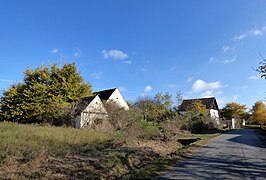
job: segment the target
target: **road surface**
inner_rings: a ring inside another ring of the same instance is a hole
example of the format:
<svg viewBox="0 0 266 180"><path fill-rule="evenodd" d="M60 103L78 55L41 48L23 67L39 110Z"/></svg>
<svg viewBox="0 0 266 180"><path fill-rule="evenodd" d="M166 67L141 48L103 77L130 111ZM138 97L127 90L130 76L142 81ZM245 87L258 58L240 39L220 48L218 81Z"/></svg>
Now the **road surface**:
<svg viewBox="0 0 266 180"><path fill-rule="evenodd" d="M194 154L190 156L184 160L178 163L162 176L154 179L223 179L266 179L266 148L262 144L260 140L256 135L255 129L242 129L230 131L216 138Z"/></svg>

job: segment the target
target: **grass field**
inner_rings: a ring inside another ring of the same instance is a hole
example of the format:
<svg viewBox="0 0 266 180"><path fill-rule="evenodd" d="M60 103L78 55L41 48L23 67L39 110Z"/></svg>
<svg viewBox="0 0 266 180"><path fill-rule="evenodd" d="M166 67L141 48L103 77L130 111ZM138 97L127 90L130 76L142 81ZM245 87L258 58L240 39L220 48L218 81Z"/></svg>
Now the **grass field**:
<svg viewBox="0 0 266 180"><path fill-rule="evenodd" d="M155 140L130 140L130 138L122 138L114 133L107 133L85 130L71 128L55 127L32 125L25 125L3 122L0 125L0 177L8 179L81 179L120 178L124 179L139 178L143 177L150 178L157 172L166 169L167 166L179 159L194 148L199 146L216 135L204 134L206 135L180 135L181 138L201 138L201 140L188 146L183 146L174 139L165 141Z"/></svg>
<svg viewBox="0 0 266 180"><path fill-rule="evenodd" d="M66 157L71 158L73 155L99 148L112 139L114 134L68 128L42 126L26 125L4 122L0 124L0 177L14 178L14 179L22 177L26 178L35 177L45 177L51 175L41 171L46 167L41 167L42 164L48 167L55 161L62 159L62 163ZM26 169L28 174L24 174ZM53 174L55 172L49 172Z"/></svg>
<svg viewBox="0 0 266 180"><path fill-rule="evenodd" d="M23 157L26 161L43 153L50 155L59 155L76 152L79 152L88 148L92 148L94 145L104 141L110 140L113 136L112 134L108 133L104 133L80 130L71 128L50 127L46 127L27 125L20 125L13 123L2 122L4 123L0 123L0 162L2 163L8 159L5 159L9 156Z"/></svg>

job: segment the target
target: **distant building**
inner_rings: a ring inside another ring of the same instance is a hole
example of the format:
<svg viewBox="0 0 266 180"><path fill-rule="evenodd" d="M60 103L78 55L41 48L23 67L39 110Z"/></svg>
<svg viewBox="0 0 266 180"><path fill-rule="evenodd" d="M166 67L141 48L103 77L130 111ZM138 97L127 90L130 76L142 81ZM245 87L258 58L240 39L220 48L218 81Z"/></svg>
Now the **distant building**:
<svg viewBox="0 0 266 180"><path fill-rule="evenodd" d="M103 119L108 117L107 112L101 100L98 95L94 96L91 96L79 99L79 100L72 102L72 108L74 112L74 124L76 128L83 128L87 127L91 125L98 119Z"/></svg>
<svg viewBox="0 0 266 180"><path fill-rule="evenodd" d="M117 89L119 88L112 88L114 89L109 89L101 91L95 92L94 93L94 94L99 96L102 101L106 101L108 104L108 102L112 102L116 104L120 107L126 109L124 110L128 110L129 108L128 104L126 102L122 96L119 90Z"/></svg>
<svg viewBox="0 0 266 180"><path fill-rule="evenodd" d="M189 108L192 104L194 102L198 100L199 101L204 105L205 105L208 110L209 110L211 119L215 120L218 124L219 122L219 108L215 97L210 97L212 98L206 98L190 99L184 99L182 102L182 103L179 108L179 111L181 114L184 113L189 110Z"/></svg>

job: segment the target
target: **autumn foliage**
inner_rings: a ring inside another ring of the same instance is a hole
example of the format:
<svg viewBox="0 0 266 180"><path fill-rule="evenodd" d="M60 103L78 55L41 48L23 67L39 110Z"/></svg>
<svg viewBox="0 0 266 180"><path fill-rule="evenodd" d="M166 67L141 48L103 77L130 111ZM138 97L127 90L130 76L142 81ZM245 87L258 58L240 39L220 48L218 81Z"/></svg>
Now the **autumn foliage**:
<svg viewBox="0 0 266 180"><path fill-rule="evenodd" d="M246 110L247 110L247 109L246 105L240 104L233 102L229 103L227 103L224 108L222 108L220 112L221 112L221 116L225 119L228 120L233 118L242 119L240 120L244 119L248 119L248 114Z"/></svg>
<svg viewBox="0 0 266 180"><path fill-rule="evenodd" d="M266 109L265 104L261 101L257 101L252 108L252 113L251 117L252 121L256 123L261 125L265 125L266 123Z"/></svg>

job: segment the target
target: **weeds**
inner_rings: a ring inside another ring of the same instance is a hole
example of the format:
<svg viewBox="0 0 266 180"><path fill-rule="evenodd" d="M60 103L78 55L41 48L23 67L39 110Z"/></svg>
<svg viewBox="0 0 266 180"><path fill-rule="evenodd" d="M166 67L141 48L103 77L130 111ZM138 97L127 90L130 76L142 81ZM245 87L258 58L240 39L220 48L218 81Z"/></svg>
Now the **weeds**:
<svg viewBox="0 0 266 180"><path fill-rule="evenodd" d="M7 156L12 157L12 156L21 157L25 158L25 160L29 160L38 156L41 154L54 155L58 156L74 152L78 152L88 146L93 146L97 141L97 143L109 140L113 135L109 133L104 133L92 131L87 131L70 128L52 127L43 127L31 125L21 125L14 123L2 122L4 123L0 123L0 140L0 160L2 164Z"/></svg>

